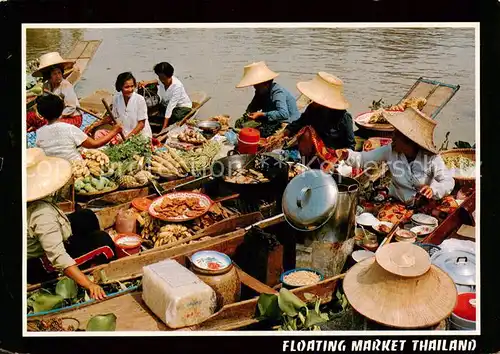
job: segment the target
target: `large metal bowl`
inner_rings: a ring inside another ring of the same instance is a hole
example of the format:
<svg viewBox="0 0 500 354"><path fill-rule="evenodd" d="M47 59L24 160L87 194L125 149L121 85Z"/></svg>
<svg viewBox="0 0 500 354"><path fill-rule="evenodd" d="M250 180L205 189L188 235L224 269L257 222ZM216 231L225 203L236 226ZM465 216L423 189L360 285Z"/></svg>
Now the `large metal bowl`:
<svg viewBox="0 0 500 354"><path fill-rule="evenodd" d="M202 121L197 124L196 127L208 133L215 134L222 128L221 124L219 122L206 120L204 121Z"/></svg>

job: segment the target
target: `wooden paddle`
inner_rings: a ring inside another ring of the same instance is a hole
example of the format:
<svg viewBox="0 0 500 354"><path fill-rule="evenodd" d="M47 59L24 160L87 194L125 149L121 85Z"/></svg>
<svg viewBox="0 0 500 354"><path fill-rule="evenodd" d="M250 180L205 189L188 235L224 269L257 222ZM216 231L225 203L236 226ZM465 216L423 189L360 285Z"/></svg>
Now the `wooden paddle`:
<svg viewBox="0 0 500 354"><path fill-rule="evenodd" d="M96 118L100 120L103 120L103 118L90 111L78 106L75 108L80 111L88 114L91 115ZM50 95L56 96L59 97L61 97L53 93L46 89L45 88L44 92ZM65 107L69 107L67 104Z"/></svg>
<svg viewBox="0 0 500 354"><path fill-rule="evenodd" d="M117 122L108 104L104 98L102 98L101 101L105 107L107 112L108 113L111 120L114 126ZM120 135L123 141L127 140L126 139L123 133L121 132L120 131Z"/></svg>

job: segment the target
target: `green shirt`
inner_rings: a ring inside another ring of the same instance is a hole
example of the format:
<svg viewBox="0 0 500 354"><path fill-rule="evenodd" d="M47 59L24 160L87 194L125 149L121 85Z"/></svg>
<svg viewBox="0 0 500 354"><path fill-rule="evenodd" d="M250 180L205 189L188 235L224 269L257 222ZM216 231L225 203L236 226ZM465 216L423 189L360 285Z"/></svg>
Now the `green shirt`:
<svg viewBox="0 0 500 354"><path fill-rule="evenodd" d="M56 269L61 271L77 263L69 256L63 244L72 234L70 222L64 213L54 204L50 198L46 198L28 204L27 211L28 230L27 231L27 255L28 259L42 257L45 253L49 260Z"/></svg>

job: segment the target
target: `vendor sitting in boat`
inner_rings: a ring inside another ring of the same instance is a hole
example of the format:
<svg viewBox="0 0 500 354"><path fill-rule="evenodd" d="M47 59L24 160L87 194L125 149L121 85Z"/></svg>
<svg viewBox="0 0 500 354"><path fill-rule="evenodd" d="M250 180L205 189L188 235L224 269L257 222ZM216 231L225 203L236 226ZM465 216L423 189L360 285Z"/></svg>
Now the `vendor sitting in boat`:
<svg viewBox="0 0 500 354"><path fill-rule="evenodd" d="M264 61L253 63L244 67L244 76L236 87L241 88L253 86L255 90L255 95L246 110L249 119L255 120L262 124L258 128L261 132L261 137L267 137L273 134L280 128L282 123L290 123L298 119L300 116L295 97L286 89L273 80L280 75L269 69Z"/></svg>
<svg viewBox="0 0 500 354"><path fill-rule="evenodd" d="M53 201L52 196L72 178L71 165L67 160L46 156L40 148L27 149L27 275L28 283L34 284L56 278L61 272L89 291L90 296L95 299L103 299L106 295L101 287L93 282L79 269L106 263L115 258L113 241L107 233L100 230L98 219L94 213L88 209L79 210L72 214L66 216Z"/></svg>
<svg viewBox="0 0 500 354"><path fill-rule="evenodd" d="M139 82L139 87L144 87L151 84L158 85L159 87L158 94L161 100L162 106L161 114L165 117L164 120L162 130L168 126L176 123L182 120L187 114L191 112L192 106L192 102L187 93L182 83L174 74L174 69L172 65L167 62L162 62L155 65L154 70L155 74L158 76L158 80L144 81Z"/></svg>
<svg viewBox="0 0 500 354"><path fill-rule="evenodd" d="M38 69L31 75L35 77L43 77L44 82L43 89L61 97L64 101L65 106L59 121L74 125L79 128L82 123L82 116L76 107L79 107L79 102L73 86L68 80L64 79L63 75L66 70L73 68L75 62L68 60L64 60L57 51L41 55L39 62L40 62Z"/></svg>
<svg viewBox="0 0 500 354"><path fill-rule="evenodd" d="M61 117L64 107L64 102L57 96L49 94L45 94L37 98L37 108L40 115L49 123L38 129L36 139L36 146L44 150L44 153L48 156L63 158L69 161L78 160L82 160L82 157L78 150L80 146L86 148L98 148L104 146L116 136L122 129L121 125L116 125L113 130L100 138L95 140L73 125L66 123Z"/></svg>
<svg viewBox="0 0 500 354"><path fill-rule="evenodd" d="M118 75L115 84L115 89L119 92L113 96L112 113L117 122L123 126L123 133L127 139L135 135L140 134L151 139L152 137L152 131L149 123L147 111L147 105L144 97L135 92L137 85L136 79L131 72L125 72ZM109 119L105 119L98 123L92 124L91 130L103 125L109 123ZM100 136L108 131L101 129L96 132L96 137ZM119 135L113 143L117 143L123 141Z"/></svg>
<svg viewBox="0 0 500 354"><path fill-rule="evenodd" d="M306 82L298 82L297 87L300 92L312 101L307 107L298 120L293 122L287 126L283 134L287 137L292 137L298 142L301 155L309 160L315 156L319 157L323 161L336 161L337 157L334 152L334 149L338 149L347 148L354 149L355 145L352 117L347 111L349 104L343 94L343 82L338 78L325 72L319 72L313 80Z"/></svg>
<svg viewBox="0 0 500 354"><path fill-rule="evenodd" d="M434 144L433 135L437 122L425 116L419 111L413 108L407 108L404 112L384 113L384 117L395 129L392 143L367 152L355 152L351 150L347 150L346 164L355 167L365 168L374 162L387 162L392 176L392 182L389 188L389 195L408 205L414 203L417 196L421 195L428 199L439 200L448 195L453 191L455 184L454 179L445 165Z"/></svg>

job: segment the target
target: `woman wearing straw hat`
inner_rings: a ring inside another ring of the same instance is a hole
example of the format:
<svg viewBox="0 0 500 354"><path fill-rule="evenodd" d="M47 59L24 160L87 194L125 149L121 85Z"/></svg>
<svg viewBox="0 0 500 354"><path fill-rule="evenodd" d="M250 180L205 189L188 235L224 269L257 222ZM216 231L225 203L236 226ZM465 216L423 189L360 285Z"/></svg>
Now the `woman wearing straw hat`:
<svg viewBox="0 0 500 354"><path fill-rule="evenodd" d="M392 143L368 152L355 152L349 149L346 161L348 165L359 167L368 167L370 163L383 161L387 162L392 176L392 182L389 189L389 194L406 204L414 202L417 195L421 195L428 199L439 200L451 193L455 184L453 177L445 165L434 144L433 136L437 122L427 117L420 111L413 108L408 108L404 111L391 113L385 112L384 117L395 129Z"/></svg>
<svg viewBox="0 0 500 354"><path fill-rule="evenodd" d="M102 288L93 282L82 273L79 267L87 267L98 264L106 263L115 258L113 241L106 232L100 231L98 219L92 211L87 209L81 210L67 216L52 202L52 196L70 180L72 175L70 162L60 158L46 156L42 150L38 148L27 149L27 255L28 261L27 268L28 272L27 277L29 283L37 283L54 278L61 272L89 291L91 297L95 299L103 299L105 294Z"/></svg>
<svg viewBox="0 0 500 354"><path fill-rule="evenodd" d="M298 141L300 154L308 158L318 156L321 160L334 163L337 159L333 149L350 148L354 150L355 144L352 119L351 115L347 111L349 104L343 94L343 82L338 78L326 72L319 72L311 81L303 82L299 82L297 85L298 90L312 101L298 120L287 126L284 135L287 136L295 136L294 141Z"/></svg>
<svg viewBox="0 0 500 354"><path fill-rule="evenodd" d="M300 113L297 107L296 100L290 92L280 85L273 81L279 74L274 72L268 68L264 61L253 63L244 67L244 72L243 77L236 87L241 88L253 86L255 90L255 95L245 111L250 119L259 121L261 125L259 128L263 137L271 136L280 127L283 122L292 122L299 118Z"/></svg>
<svg viewBox="0 0 500 354"><path fill-rule="evenodd" d="M74 67L74 61L66 60L63 59L58 52L51 52L41 56L39 61L40 63L38 69L31 75L35 77L43 77L44 82L43 89L59 96L64 100L65 106L62 114L61 121L74 125L79 128L82 123L82 117L77 108L79 106L79 102L73 86L68 80L64 79L63 75L65 71Z"/></svg>

